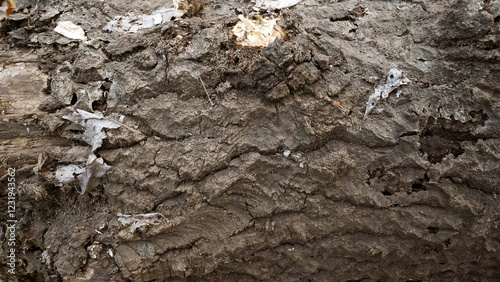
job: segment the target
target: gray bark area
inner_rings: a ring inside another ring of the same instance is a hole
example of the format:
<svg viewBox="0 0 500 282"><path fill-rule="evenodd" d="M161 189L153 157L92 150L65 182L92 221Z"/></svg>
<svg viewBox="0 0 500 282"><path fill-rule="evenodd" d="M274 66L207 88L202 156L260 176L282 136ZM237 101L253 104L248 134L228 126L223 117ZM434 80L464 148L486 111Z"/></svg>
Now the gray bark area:
<svg viewBox="0 0 500 282"><path fill-rule="evenodd" d="M274 14L290 39L276 41L265 49L237 46L230 29L238 22L237 12L252 12L250 1L207 0L199 14L172 21L135 33L103 32L102 27L112 18L132 10L146 14L172 4L168 1L20 1L17 6L26 10L0 22L0 184L0 214L7 214L7 169L15 166L17 187L17 276L6 273L7 241L2 239L0 280L73 281L445 281L492 281L500 277L500 104L500 1L441 1L337 1L307 0ZM113 168L93 189L80 196L78 183L57 186L52 176L59 167L72 164L84 165L91 147L80 139L83 129L62 118L78 109L102 114L115 122L123 115L122 128L110 129L102 147L94 152ZM410 83L377 104L384 111L364 116L367 99L394 66L407 71ZM88 45L66 39L53 31L58 22L67 19L82 27L91 41ZM130 215L160 213L157 221L133 231L119 222L117 212ZM210 104L202 82L215 106Z"/></svg>

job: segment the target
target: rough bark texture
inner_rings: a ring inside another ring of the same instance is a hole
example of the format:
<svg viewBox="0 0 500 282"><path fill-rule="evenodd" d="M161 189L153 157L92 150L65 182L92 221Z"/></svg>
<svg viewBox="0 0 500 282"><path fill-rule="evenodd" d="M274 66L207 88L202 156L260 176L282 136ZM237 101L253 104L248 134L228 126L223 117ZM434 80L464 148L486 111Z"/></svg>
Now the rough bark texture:
<svg viewBox="0 0 500 282"><path fill-rule="evenodd" d="M111 19L132 9L144 14L172 4L168 1L20 1L18 7L27 9L1 22L0 123L1 215L7 214L7 167L17 168L17 276L10 275L4 269L8 247L4 239L0 249L0 280L177 281L293 281L430 280L492 281L500 277L500 96L500 0L341 1L308 0L275 14L290 40L277 40L266 49L237 46L230 31L237 21L237 13L252 11L248 1L205 0L204 8L194 17L174 20L137 33L102 32L103 26ZM77 109L99 112L116 121L122 114L124 127L114 130L95 153L113 167L96 188L80 196L77 184L57 187L50 176L61 165L84 164L91 148L80 139L81 130L61 117ZM402 87L399 99L394 93L378 104L384 111L363 117L367 99L393 66L407 70L411 84ZM137 214L159 212L161 219L132 233L118 221L117 213ZM53 31L58 21L69 20L83 27L91 43L86 45L66 39ZM215 104L211 107L201 81Z"/></svg>

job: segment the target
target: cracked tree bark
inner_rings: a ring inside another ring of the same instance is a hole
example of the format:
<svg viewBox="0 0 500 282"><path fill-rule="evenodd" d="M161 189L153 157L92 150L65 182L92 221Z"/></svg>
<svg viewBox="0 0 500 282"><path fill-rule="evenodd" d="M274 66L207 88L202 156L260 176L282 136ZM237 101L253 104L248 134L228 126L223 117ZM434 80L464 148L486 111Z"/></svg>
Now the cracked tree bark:
<svg viewBox="0 0 500 282"><path fill-rule="evenodd" d="M274 281L445 280L490 281L499 276L500 233L499 206L500 168L500 69L499 64L500 4L496 1L329 1L303 0L299 5L276 12L280 23L291 40L277 40L265 49L236 46L230 31L238 19L232 8L252 10L238 1L207 1L197 17L177 19L137 33L102 32L108 20L128 12L130 1L49 1L36 11L33 1L18 1L18 6L28 8L27 17L1 21L0 124L1 187L7 187L7 169L17 168L17 276L11 276L2 268L0 279L118 281ZM99 187L80 196L73 185L57 186L52 176L61 165L84 164L91 148L81 139L82 129L61 118L77 109L102 113L126 126L108 131L103 146L94 152L114 169L100 180ZM411 83L402 87L399 99L394 93L377 104L384 111L364 117L366 103L376 86L384 81L390 68L406 69ZM82 26L93 43L87 45L69 41L52 32L58 20L71 20ZM131 231L119 221L117 214L159 213L162 218ZM131 1L149 14L167 4ZM0 247L0 261L4 262L9 248L4 240ZM7 190L1 188L0 201L7 203ZM0 213L7 213L7 205L1 204Z"/></svg>

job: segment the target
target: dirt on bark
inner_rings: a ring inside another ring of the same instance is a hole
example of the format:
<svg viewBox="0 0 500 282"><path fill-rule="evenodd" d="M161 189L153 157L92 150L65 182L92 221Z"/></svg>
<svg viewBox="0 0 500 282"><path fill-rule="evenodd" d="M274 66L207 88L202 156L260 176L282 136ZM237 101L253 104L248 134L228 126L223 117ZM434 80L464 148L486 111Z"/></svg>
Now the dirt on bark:
<svg viewBox="0 0 500 282"><path fill-rule="evenodd" d="M119 15L148 15L173 6L171 1L75 0L19 0L17 13L0 21L0 126L1 212L0 281L263 281L493 281L500 276L500 94L500 0L339 1L306 0L286 9L255 12L253 2L242 0L206 0L201 10L193 17L173 18L136 32L105 31L104 27ZM258 14L276 19L289 38L275 41L265 48L238 46L231 32L241 14L251 17ZM83 195L78 181L61 185L56 176L62 167L88 168L92 153L112 168L94 181ZM79 109L120 124L120 128L104 128L103 145L94 151L85 140L85 128L67 119ZM367 100L395 66L406 71L410 82L379 102L378 109L364 117ZM8 272L9 257L8 199L9 168L16 168L15 275ZM87 42L71 40L53 31L60 21L71 21L84 29Z"/></svg>

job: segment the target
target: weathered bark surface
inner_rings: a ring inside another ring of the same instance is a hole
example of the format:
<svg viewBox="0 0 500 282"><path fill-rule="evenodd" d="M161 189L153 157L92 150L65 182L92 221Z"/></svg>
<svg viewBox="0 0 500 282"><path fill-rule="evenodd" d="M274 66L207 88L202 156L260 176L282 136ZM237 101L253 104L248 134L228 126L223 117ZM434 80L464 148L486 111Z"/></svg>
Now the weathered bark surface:
<svg viewBox="0 0 500 282"><path fill-rule="evenodd" d="M263 281L432 280L492 281L500 277L500 111L500 1L334 1L306 0L275 15L291 40L274 42L267 49L238 47L229 31L238 21L236 11L251 11L250 2L207 0L199 15L168 22L137 33L102 32L103 26L114 17L135 8L146 14L172 4L168 1L19 1L17 7L26 8L27 15L1 21L0 96L1 215L7 212L7 168L17 168L17 276L13 276L1 269L0 280L177 281ZM92 149L80 138L83 129L62 118L78 109L98 113L124 125L111 131L95 154L113 167L96 188L80 196L78 183L58 186L52 175L63 165L84 165ZM407 70L411 83L378 104L384 111L364 116L367 99L393 66ZM72 42L53 31L58 21L69 20L83 27L90 43ZM158 221L133 231L118 221L117 213L129 214L160 213ZM0 249L2 268L9 248L4 240ZM211 107L200 78L216 106Z"/></svg>

